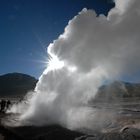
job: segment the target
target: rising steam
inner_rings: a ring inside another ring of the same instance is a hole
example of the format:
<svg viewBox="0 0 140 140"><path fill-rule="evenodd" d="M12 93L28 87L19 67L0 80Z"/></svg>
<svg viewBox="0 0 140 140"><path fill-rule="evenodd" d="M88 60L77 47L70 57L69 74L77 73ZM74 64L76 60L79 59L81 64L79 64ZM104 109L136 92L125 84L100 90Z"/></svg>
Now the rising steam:
<svg viewBox="0 0 140 140"><path fill-rule="evenodd" d="M133 4L131 0L115 0L116 6L109 13L107 18L103 15L97 16L95 12L92 10L83 9L80 13L71 20L69 22L63 34L56 40L48 46L48 54L50 58L48 61L48 66L39 79L39 81L36 86L35 91L29 99L28 104L22 113L21 112L20 120L26 124L39 125L58 124L72 129L81 128L94 128L102 125L113 115L101 110L92 109L88 104L89 100L95 97L99 87L107 80L111 80L116 78L120 78L124 75L132 75L140 70L140 32L139 28L140 22L140 1L133 0ZM97 119L100 123L97 124Z"/></svg>

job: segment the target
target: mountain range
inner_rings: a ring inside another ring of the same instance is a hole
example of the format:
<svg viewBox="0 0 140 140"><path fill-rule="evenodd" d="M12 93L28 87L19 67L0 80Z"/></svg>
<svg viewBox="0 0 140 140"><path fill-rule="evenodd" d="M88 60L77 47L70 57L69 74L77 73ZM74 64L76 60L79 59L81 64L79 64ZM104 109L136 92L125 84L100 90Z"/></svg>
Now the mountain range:
<svg viewBox="0 0 140 140"><path fill-rule="evenodd" d="M15 96L15 97L20 96L18 97L23 96L29 91L35 90L34 89L38 80L35 78L29 75L20 73L7 73L9 74L1 75L0 78L0 97ZM140 83L132 83L120 81L115 81L109 84L104 85L99 88L98 93L97 93L95 98L99 99L104 98L110 99L119 98L140 97Z"/></svg>
<svg viewBox="0 0 140 140"><path fill-rule="evenodd" d="M102 98L110 100L116 99L120 98L118 99L131 98L139 98L140 96L140 83L132 83L121 81L115 81L109 84L105 85L104 85L99 88L98 93L97 93L95 98L98 99L102 99Z"/></svg>

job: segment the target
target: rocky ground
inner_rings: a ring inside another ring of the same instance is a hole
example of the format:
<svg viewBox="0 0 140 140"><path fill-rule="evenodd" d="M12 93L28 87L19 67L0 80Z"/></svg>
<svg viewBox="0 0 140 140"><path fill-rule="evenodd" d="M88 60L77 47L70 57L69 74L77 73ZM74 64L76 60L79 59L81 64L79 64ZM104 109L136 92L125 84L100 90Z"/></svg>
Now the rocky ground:
<svg viewBox="0 0 140 140"><path fill-rule="evenodd" d="M5 125L4 126L3 121L8 123L8 121L17 121L8 116L12 115L10 114L0 113L0 118L1 122L0 127L0 140L58 140L109 140L140 140L140 106L139 99L131 100L127 99L122 101L112 103L102 102L97 102L91 105L92 107L97 109L101 111L104 106L104 111L107 112L113 111L117 113L114 119L116 123L110 123L103 129L95 131L95 130L90 131L86 130L82 130L74 131L67 129L57 125L45 126L40 127L30 126L11 126ZM11 118L11 120L8 119Z"/></svg>
<svg viewBox="0 0 140 140"><path fill-rule="evenodd" d="M43 127L26 126L22 127L8 127L0 125L0 140L140 140L140 130L136 128L132 127L127 127L117 132L104 132L106 133L101 132L97 132L90 134L88 134L80 132L72 131L62 127L55 125Z"/></svg>

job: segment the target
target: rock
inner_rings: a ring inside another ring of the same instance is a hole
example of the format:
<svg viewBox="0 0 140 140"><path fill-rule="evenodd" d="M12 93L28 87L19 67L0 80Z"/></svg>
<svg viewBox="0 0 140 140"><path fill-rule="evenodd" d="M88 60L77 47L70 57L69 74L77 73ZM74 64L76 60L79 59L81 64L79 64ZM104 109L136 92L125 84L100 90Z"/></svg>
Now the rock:
<svg viewBox="0 0 140 140"><path fill-rule="evenodd" d="M140 140L140 130L136 128L130 128L126 127L128 128L124 128L121 133L122 136L124 140Z"/></svg>

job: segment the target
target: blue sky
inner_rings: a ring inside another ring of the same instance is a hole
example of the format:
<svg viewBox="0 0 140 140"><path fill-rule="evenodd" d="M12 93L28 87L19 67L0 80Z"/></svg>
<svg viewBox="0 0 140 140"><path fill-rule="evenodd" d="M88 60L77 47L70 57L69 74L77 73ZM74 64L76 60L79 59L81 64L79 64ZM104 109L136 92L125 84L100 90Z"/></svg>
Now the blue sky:
<svg viewBox="0 0 140 140"><path fill-rule="evenodd" d="M45 61L47 57L46 49L48 45L62 33L69 20L73 18L76 14L84 8L93 9L95 10L97 14L104 13L106 16L107 12L115 5L109 0L52 0L0 0L0 75L7 73L16 72L25 73L36 77L37 79L41 74L44 69L45 69L45 65L40 61Z"/></svg>

